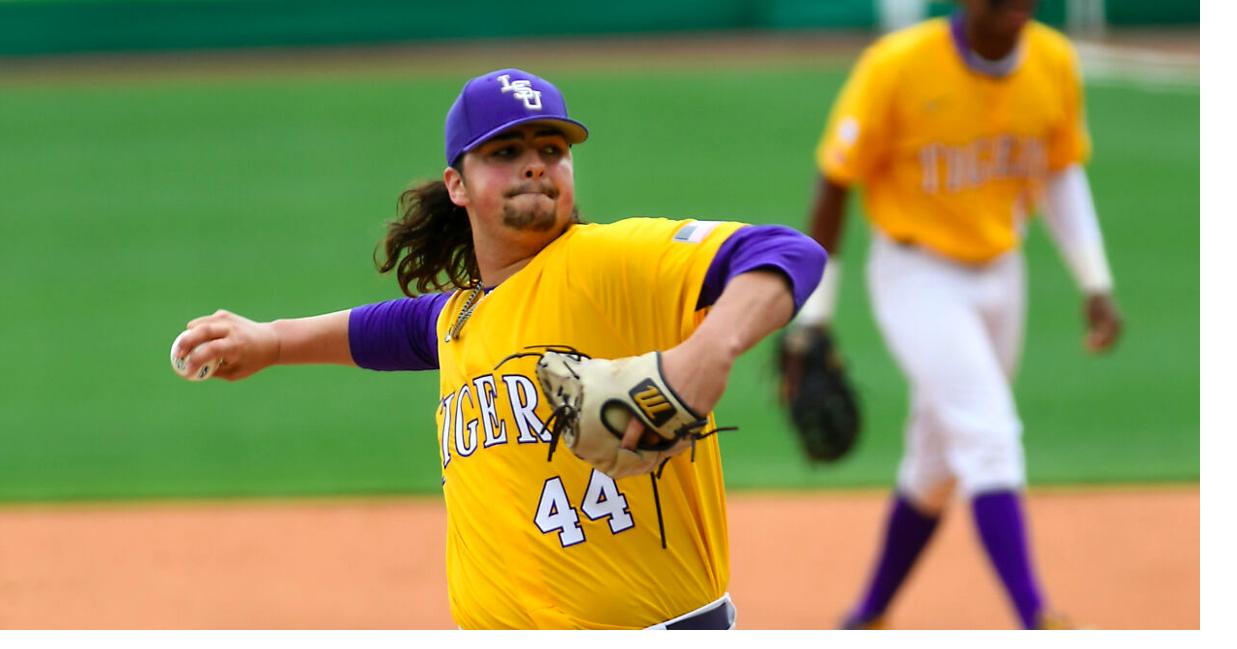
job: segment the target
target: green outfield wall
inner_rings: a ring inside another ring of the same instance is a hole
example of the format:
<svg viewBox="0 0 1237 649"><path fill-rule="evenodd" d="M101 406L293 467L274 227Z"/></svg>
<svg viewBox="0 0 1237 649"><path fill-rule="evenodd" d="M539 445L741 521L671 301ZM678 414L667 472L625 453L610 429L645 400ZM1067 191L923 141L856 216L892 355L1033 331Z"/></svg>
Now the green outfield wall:
<svg viewBox="0 0 1237 649"><path fill-rule="evenodd" d="M729 30L834 29L871 29L879 22L875 0L629 0L625 2L587 3L570 0L541 0L534 9L520 9L499 0L461 0L449 3L401 0L0 0L0 55L330 45L546 35L586 35ZM1105 13L1110 24L1198 24L1200 13L1198 3L1145 0L1107 0ZM1064 22L1066 0L1043 0L1039 18L1054 24ZM930 1L929 14L950 10L952 2Z"/></svg>

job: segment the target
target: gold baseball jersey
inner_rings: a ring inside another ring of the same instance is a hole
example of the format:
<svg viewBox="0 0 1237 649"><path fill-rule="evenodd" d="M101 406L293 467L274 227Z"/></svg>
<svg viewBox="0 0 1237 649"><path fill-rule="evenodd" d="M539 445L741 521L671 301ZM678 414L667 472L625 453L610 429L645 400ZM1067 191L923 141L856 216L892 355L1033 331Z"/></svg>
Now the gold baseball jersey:
<svg viewBox="0 0 1237 649"><path fill-rule="evenodd" d="M1087 159L1091 147L1083 116L1083 98L1076 54L1064 36L1033 20L1024 27L1016 67L1004 77L991 77L966 66L947 19L939 17L881 38L864 53L836 101L816 153L817 165L824 175L844 185L863 184L865 209L872 223L894 240L920 245L962 262L981 263L991 259L1019 244L1025 220L1037 202L1046 174Z"/></svg>
<svg viewBox="0 0 1237 649"><path fill-rule="evenodd" d="M454 339L444 342L465 305L468 291L456 292L443 307L437 325L441 394L437 417L444 492L448 515L447 568L452 615L462 628L640 628L680 616L724 595L728 581L728 544L722 475L716 435L698 442L693 463L688 452L671 459L657 483L657 502L650 475L611 480L561 446L548 462L549 437L542 429L551 412L534 376L535 357L503 359L532 345L569 346L593 358L618 358L674 347L692 333L707 312L695 308L710 262L725 239L743 224L655 219L630 219L607 225L574 225L532 259L528 265L486 294ZM658 505L667 545L663 550Z"/></svg>

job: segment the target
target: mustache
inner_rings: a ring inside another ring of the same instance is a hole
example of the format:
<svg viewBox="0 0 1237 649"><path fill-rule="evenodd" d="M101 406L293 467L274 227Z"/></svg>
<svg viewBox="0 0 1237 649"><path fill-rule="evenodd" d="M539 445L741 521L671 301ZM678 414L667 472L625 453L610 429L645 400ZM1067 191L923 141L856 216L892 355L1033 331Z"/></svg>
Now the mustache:
<svg viewBox="0 0 1237 649"><path fill-rule="evenodd" d="M504 197L510 198L520 194L531 193L541 193L553 199L559 198L559 190L548 183L541 183L527 182L519 185L504 192Z"/></svg>

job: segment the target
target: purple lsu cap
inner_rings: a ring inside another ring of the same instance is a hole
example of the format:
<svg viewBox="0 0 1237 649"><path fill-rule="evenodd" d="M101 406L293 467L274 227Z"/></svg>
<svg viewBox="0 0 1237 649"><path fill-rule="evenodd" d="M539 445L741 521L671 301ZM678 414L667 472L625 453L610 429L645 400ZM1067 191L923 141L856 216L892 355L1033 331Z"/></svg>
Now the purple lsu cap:
<svg viewBox="0 0 1237 649"><path fill-rule="evenodd" d="M518 69L503 69L472 79L466 83L447 114L445 125L445 152L448 165L453 164L460 155L512 126L532 122L552 122L561 129L569 144L576 144L587 140L588 130L582 123L569 118L561 92L550 82Z"/></svg>

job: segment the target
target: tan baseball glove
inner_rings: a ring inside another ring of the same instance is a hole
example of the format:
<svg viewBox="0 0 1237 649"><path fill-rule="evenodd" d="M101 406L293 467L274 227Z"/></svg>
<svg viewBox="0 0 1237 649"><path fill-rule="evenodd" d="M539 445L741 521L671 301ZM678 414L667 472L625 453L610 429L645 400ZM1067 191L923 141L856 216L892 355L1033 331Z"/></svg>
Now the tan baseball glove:
<svg viewBox="0 0 1237 649"><path fill-rule="evenodd" d="M559 350L543 352L536 366L536 374L544 394L555 410L545 425L551 435L550 458L560 440L574 454L614 479L652 473L670 458L694 446L696 441L717 431L707 431L709 420L693 412L668 385L662 375L660 353L655 351L638 356L610 360L590 358L572 350ZM619 444L633 415L656 435L645 435L634 450L623 449Z"/></svg>

